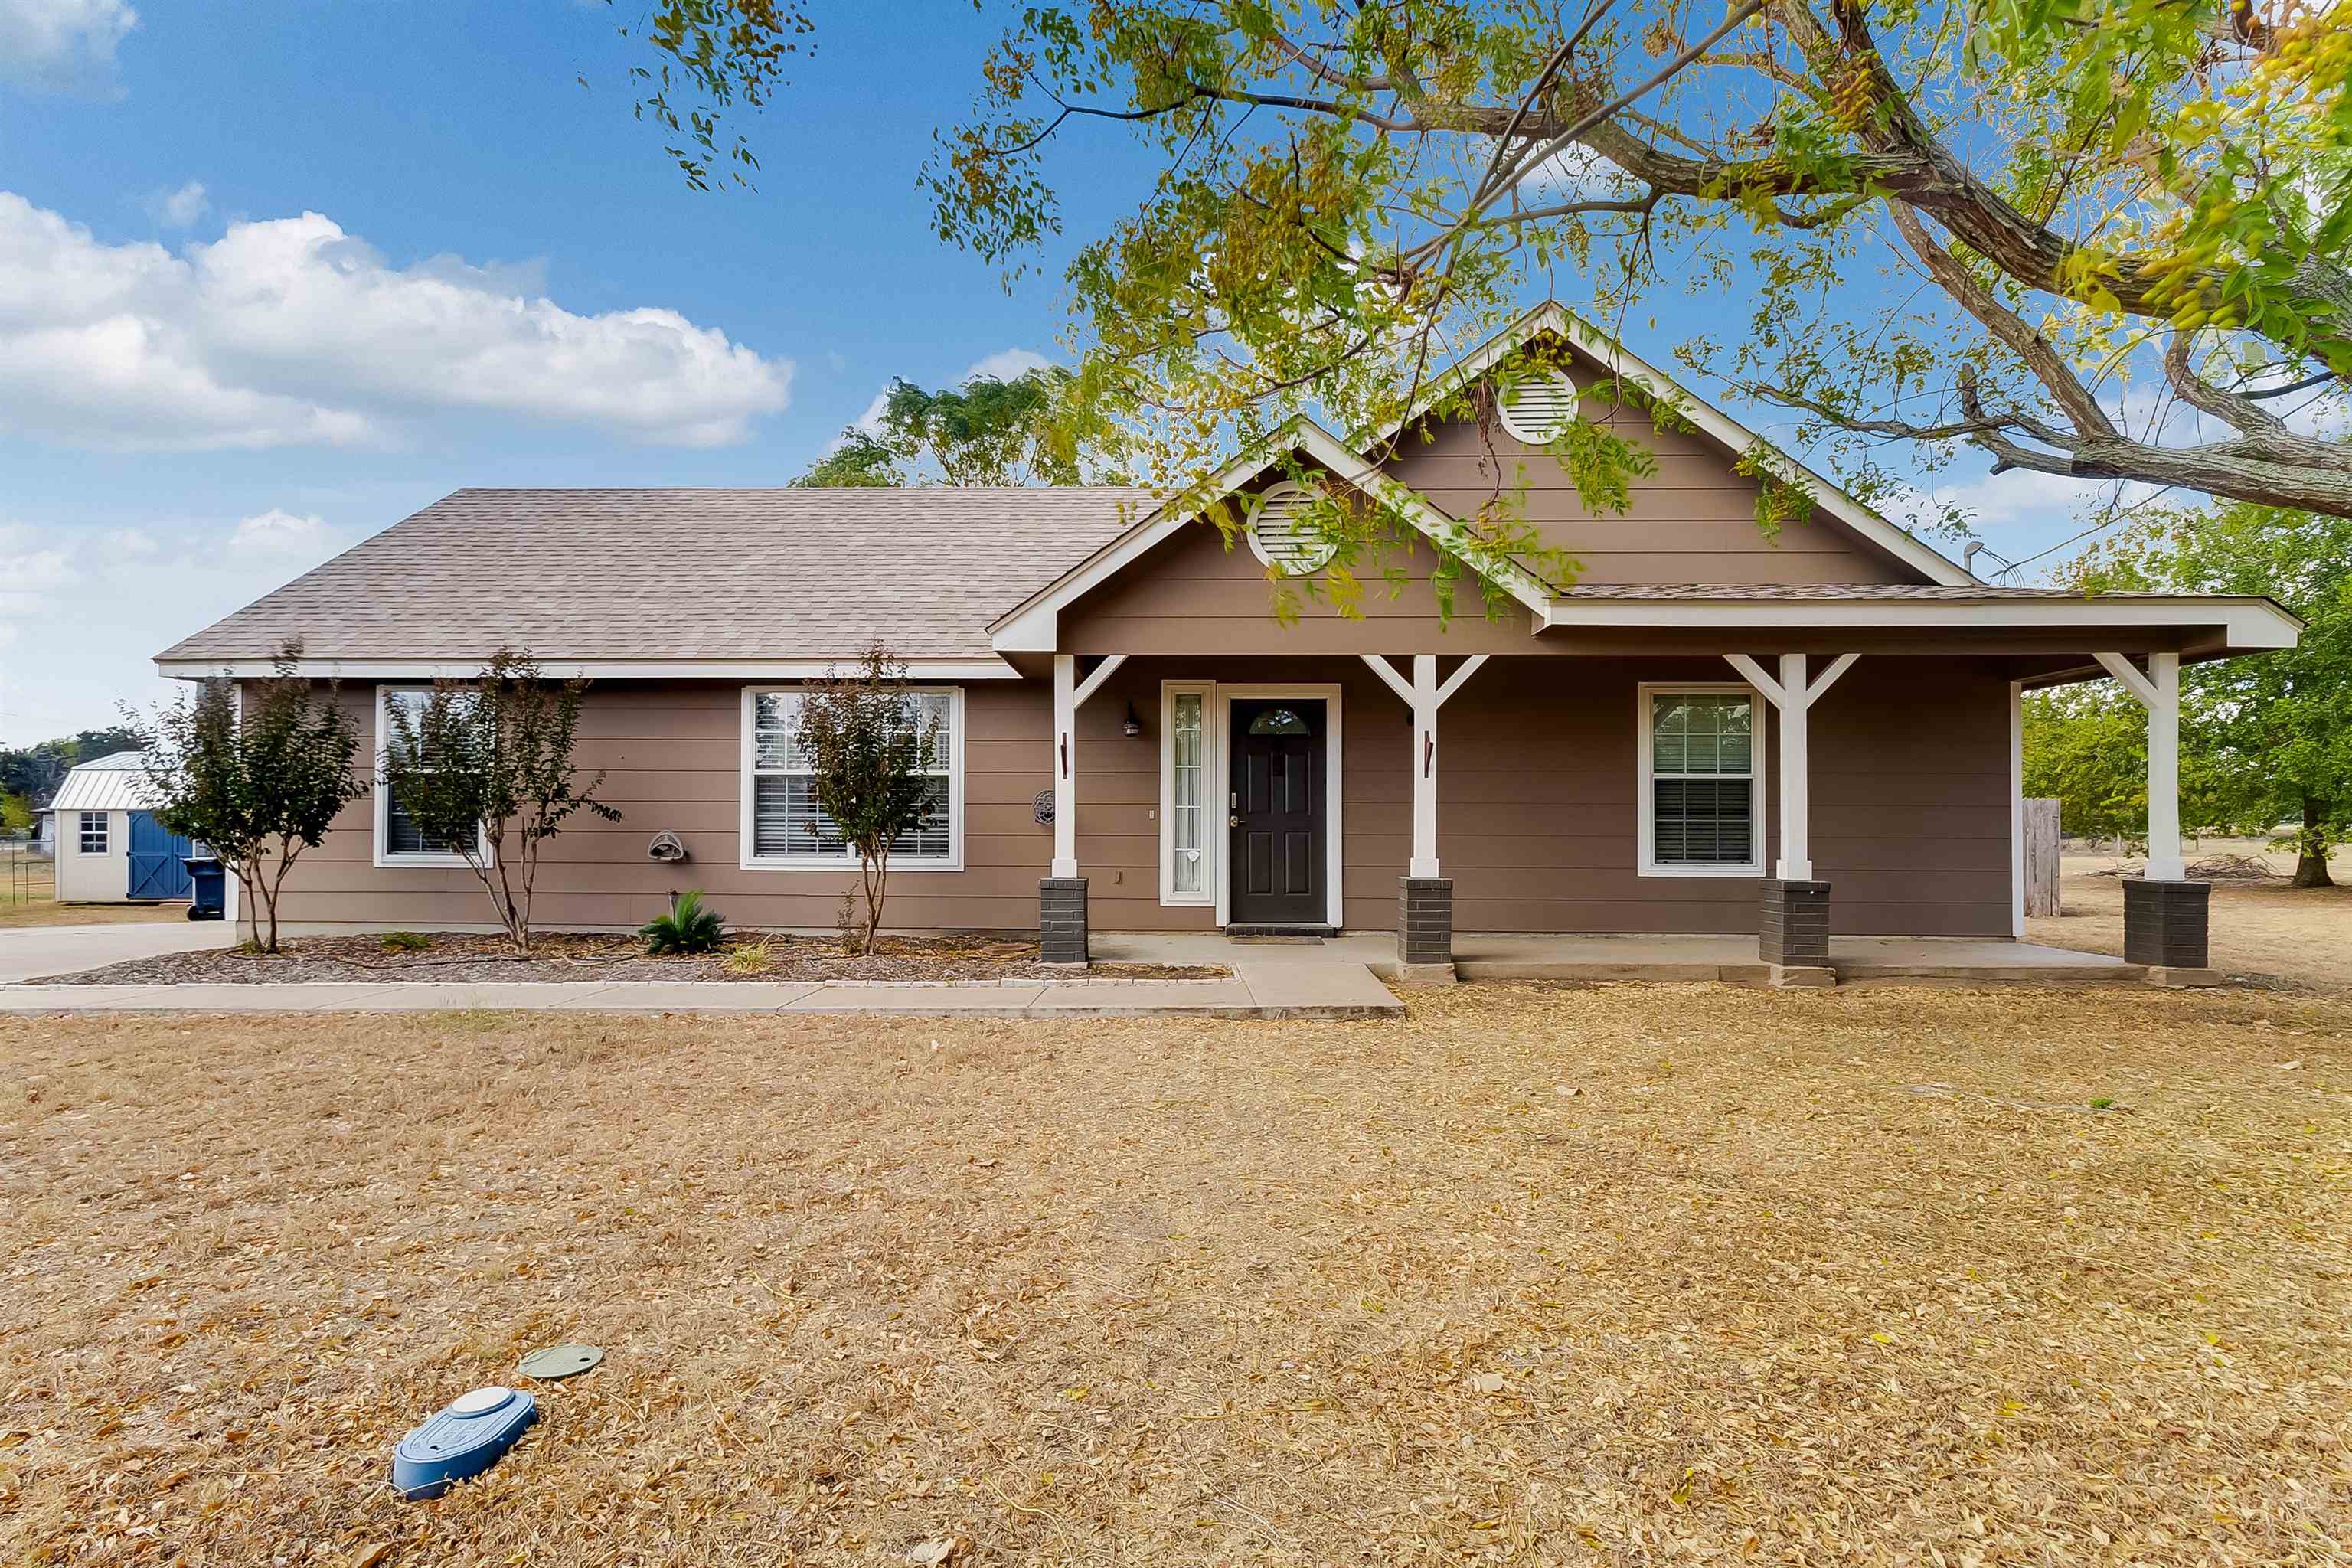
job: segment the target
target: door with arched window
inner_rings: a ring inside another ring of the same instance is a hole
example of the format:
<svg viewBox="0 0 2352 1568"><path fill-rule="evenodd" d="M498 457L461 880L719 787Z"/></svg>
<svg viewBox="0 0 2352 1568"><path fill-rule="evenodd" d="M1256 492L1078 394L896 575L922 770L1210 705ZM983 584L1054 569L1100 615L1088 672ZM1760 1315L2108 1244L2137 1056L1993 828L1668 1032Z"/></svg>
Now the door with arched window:
<svg viewBox="0 0 2352 1568"><path fill-rule="evenodd" d="M1231 710L1230 924L1322 924L1328 918L1325 840L1326 704L1322 699L1234 700Z"/></svg>

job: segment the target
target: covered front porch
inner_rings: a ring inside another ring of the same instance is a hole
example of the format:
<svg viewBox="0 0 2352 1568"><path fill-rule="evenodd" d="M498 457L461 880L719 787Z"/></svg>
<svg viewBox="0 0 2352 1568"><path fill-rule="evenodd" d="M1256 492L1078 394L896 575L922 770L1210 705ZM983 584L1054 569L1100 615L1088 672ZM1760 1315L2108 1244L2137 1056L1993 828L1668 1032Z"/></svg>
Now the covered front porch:
<svg viewBox="0 0 2352 1568"><path fill-rule="evenodd" d="M2020 700L2029 683L2072 673L2053 654L1941 643L1920 648L1771 649L1786 625L1750 636L1770 652L1701 654L1681 638L1643 655L1614 646L1579 655L1320 652L1307 657L1062 654L1051 656L1052 870L1042 885L1040 931L1052 963L1134 956L1137 945L1284 936L1323 940L1322 954L1409 981L1699 979L1804 986L1880 980L2207 983L2204 887L2182 877L2175 847L2133 884L2128 960L2024 942L2020 880ZM2074 659L2122 677L2147 710L2149 791L2159 846L2178 845L2165 809L2176 797L2179 653L2149 649Z"/></svg>

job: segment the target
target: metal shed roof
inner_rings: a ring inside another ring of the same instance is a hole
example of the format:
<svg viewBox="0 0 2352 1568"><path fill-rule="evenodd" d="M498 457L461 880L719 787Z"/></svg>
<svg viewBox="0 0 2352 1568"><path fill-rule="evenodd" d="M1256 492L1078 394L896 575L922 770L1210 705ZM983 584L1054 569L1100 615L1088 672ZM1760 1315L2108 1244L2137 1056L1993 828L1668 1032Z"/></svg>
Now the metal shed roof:
<svg viewBox="0 0 2352 1568"><path fill-rule="evenodd" d="M55 811L144 810L152 807L152 798L143 773L143 752L126 750L81 763L69 770L48 808Z"/></svg>

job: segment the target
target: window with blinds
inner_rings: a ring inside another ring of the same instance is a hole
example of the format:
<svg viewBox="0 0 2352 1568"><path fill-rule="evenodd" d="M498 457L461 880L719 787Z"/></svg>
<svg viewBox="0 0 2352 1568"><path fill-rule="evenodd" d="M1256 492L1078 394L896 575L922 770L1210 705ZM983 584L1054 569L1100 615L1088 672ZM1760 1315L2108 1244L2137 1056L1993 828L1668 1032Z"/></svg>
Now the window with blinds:
<svg viewBox="0 0 2352 1568"><path fill-rule="evenodd" d="M1645 689L1644 802L1643 858L1644 870L1758 874L1760 870L1761 850L1754 694L1744 690Z"/></svg>
<svg viewBox="0 0 2352 1568"><path fill-rule="evenodd" d="M463 864L463 856L458 842L428 837L383 783L380 768L376 788L379 800L377 859L379 863L404 861L445 864ZM432 693L426 689L380 689L377 718L379 750L387 750L394 733L389 712L396 706L413 721L421 714Z"/></svg>
<svg viewBox="0 0 2352 1568"><path fill-rule="evenodd" d="M801 692L785 689L752 693L749 744L751 862L809 867L855 865L856 858L841 833L818 805L813 768L794 738ZM955 806L961 793L956 771L961 753L958 694L950 688L912 692L919 725L940 724L930 769L931 808L919 826L900 837L889 851L892 868L953 868L961 857Z"/></svg>

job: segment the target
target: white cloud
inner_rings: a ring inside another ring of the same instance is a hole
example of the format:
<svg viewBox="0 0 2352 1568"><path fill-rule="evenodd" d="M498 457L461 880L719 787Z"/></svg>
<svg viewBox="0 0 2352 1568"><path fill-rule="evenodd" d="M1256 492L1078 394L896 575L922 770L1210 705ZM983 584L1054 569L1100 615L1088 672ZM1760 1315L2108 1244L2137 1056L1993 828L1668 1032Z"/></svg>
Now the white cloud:
<svg viewBox="0 0 2352 1568"><path fill-rule="evenodd" d="M237 521L216 519L111 527L0 522L0 647L11 650L0 659L0 741L18 744L111 720L122 701L146 708L173 689L154 675L150 659L163 646L257 599L357 541L360 531L276 508Z"/></svg>
<svg viewBox="0 0 2352 1568"><path fill-rule="evenodd" d="M1013 347L989 355L969 366L962 379L966 381L982 375L1009 382L1031 371L1050 367L1055 362L1043 355L1023 348Z"/></svg>
<svg viewBox="0 0 2352 1568"><path fill-rule="evenodd" d="M220 240L172 251L152 243L106 244L61 216L0 191L0 426L65 444L106 448L176 450L394 443L409 420L435 415L489 413L586 426L649 442L709 447L743 438L753 419L786 406L793 369L663 308L644 308L582 316L531 290L541 283L535 268L477 267L447 256L397 268L323 215L232 224Z"/></svg>
<svg viewBox="0 0 2352 1568"><path fill-rule="evenodd" d="M247 556L315 555L330 536L327 522L314 515L297 516L278 508L238 521L226 546L232 553Z"/></svg>
<svg viewBox="0 0 2352 1568"><path fill-rule="evenodd" d="M206 186L200 181L189 181L174 190L156 192L148 204L150 212L156 221L167 226L183 228L194 226L212 209Z"/></svg>
<svg viewBox="0 0 2352 1568"><path fill-rule="evenodd" d="M110 79L116 45L137 25L137 12L123 0L0 0L0 79L40 88L59 89Z"/></svg>
<svg viewBox="0 0 2352 1568"><path fill-rule="evenodd" d="M25 523L0 523L0 647L16 640L16 624L39 611L55 594L77 580L69 551Z"/></svg>

